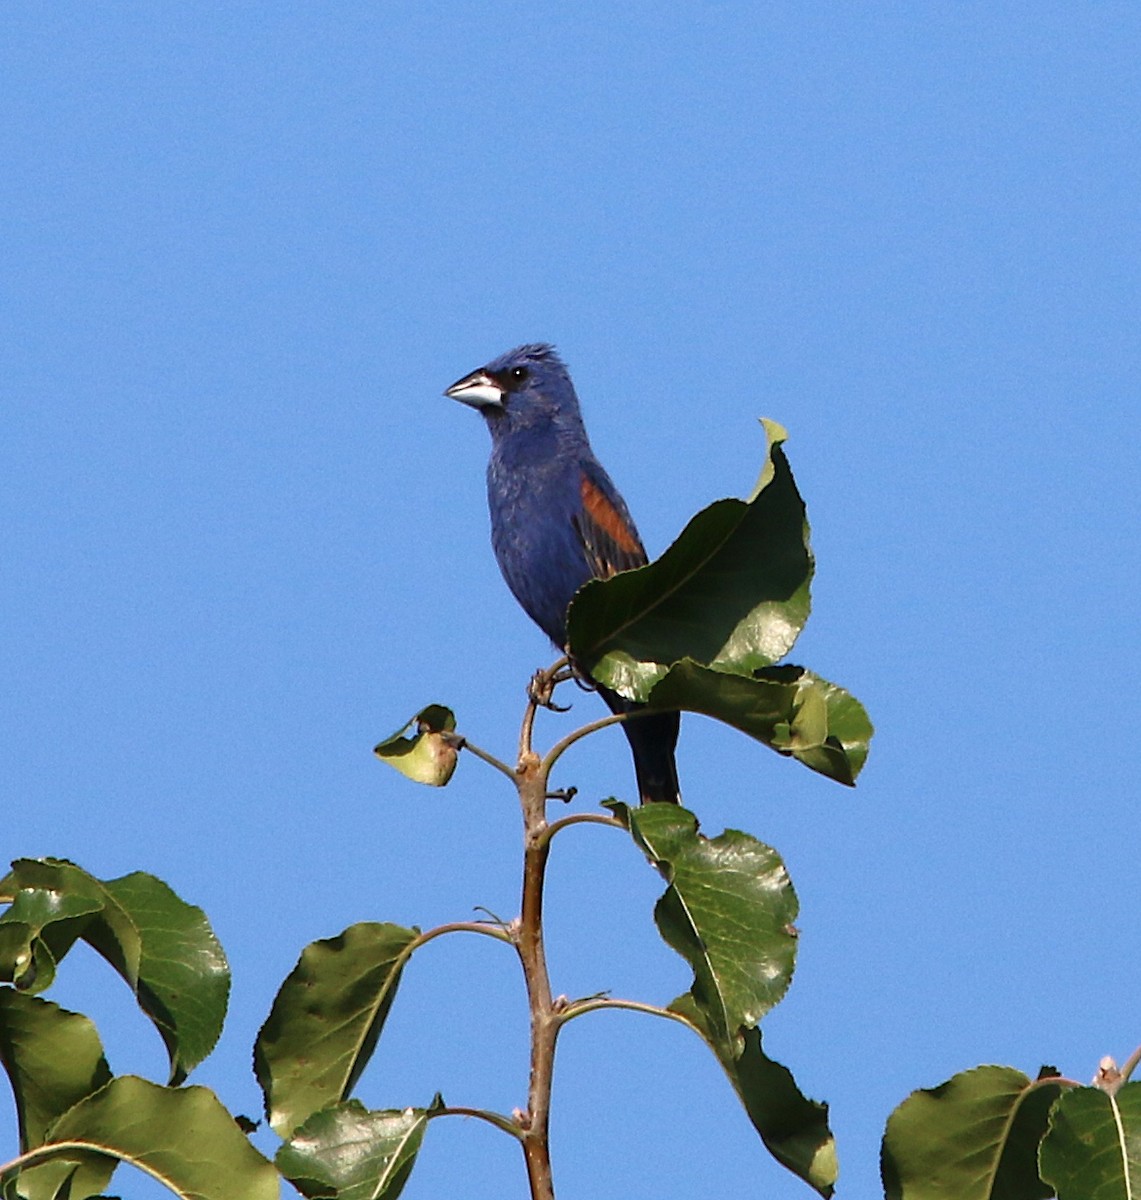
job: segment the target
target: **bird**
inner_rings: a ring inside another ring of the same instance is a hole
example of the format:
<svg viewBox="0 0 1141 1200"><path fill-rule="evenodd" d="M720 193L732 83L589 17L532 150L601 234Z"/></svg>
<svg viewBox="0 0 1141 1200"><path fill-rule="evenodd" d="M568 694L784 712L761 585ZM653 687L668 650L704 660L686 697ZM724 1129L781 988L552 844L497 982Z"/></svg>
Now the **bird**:
<svg viewBox="0 0 1141 1200"><path fill-rule="evenodd" d="M453 383L443 394L480 411L492 437L487 472L487 489L493 550L504 579L520 606L562 653L567 653L567 610L577 590L591 578L606 578L649 561L625 502L591 448L570 373L552 344L532 343L516 347ZM621 724L630 745L641 803L681 801L675 756L680 720L678 712L658 712L630 718ZM614 714L638 714L645 707L586 677Z"/></svg>

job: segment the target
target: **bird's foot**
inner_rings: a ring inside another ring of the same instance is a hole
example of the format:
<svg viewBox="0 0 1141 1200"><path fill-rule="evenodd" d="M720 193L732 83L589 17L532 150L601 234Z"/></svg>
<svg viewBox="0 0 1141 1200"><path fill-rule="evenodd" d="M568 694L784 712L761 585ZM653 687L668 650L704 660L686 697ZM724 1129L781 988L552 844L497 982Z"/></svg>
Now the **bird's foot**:
<svg viewBox="0 0 1141 1200"><path fill-rule="evenodd" d="M557 666L554 670L546 669L537 671L528 684L527 693L529 700L537 706L555 712L564 712L569 711L570 706L562 706L555 703L553 699L554 690L559 684L573 677L569 668L565 666Z"/></svg>
<svg viewBox="0 0 1141 1200"><path fill-rule="evenodd" d="M551 800L560 800L565 803L569 803L577 793L577 788L573 786L572 787L546 792L546 799Z"/></svg>

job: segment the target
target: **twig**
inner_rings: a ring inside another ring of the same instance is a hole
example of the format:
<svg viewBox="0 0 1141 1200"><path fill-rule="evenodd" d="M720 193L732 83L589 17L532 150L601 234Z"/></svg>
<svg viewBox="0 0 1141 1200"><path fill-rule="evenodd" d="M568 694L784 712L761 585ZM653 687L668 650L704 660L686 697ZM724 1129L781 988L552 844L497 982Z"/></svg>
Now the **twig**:
<svg viewBox="0 0 1141 1200"><path fill-rule="evenodd" d="M1141 1046L1139 1046L1129 1057L1121 1067L1121 1073L1123 1082L1128 1082L1133 1073L1141 1061Z"/></svg>

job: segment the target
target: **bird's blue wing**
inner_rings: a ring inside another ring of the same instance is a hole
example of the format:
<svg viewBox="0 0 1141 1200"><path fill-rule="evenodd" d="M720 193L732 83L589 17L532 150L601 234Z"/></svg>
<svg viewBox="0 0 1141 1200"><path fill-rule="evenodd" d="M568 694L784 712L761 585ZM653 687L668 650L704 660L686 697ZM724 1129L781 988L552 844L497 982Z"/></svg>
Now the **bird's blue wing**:
<svg viewBox="0 0 1141 1200"><path fill-rule="evenodd" d="M623 501L605 472L596 462L582 462L579 493L581 505L574 519L575 528L593 575L600 578L608 578L618 572L645 565L647 557L640 538Z"/></svg>

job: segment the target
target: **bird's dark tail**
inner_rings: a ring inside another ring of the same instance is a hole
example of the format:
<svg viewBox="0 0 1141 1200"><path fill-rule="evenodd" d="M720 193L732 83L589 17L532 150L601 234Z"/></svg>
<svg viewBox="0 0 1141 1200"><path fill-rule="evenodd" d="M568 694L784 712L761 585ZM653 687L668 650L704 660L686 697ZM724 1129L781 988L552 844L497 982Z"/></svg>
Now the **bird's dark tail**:
<svg viewBox="0 0 1141 1200"><path fill-rule="evenodd" d="M680 803L680 790L675 758L675 749L679 732L680 714L676 712L660 712L637 717L621 723L623 730L631 747L641 803L660 802ZM598 685L598 691L613 713L640 713L644 706L628 700L607 688Z"/></svg>

